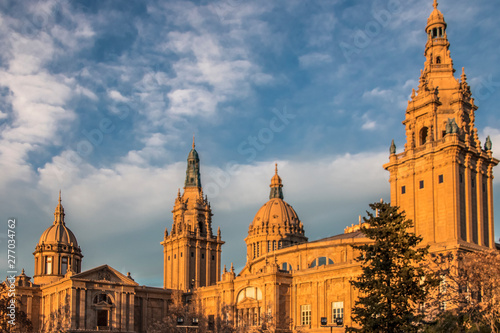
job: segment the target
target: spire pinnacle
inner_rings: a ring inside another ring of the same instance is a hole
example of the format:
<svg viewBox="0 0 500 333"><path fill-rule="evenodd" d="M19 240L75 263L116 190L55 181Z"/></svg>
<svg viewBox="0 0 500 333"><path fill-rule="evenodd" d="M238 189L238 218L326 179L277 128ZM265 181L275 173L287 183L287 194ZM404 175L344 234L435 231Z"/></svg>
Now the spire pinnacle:
<svg viewBox="0 0 500 333"><path fill-rule="evenodd" d="M188 163L186 173L185 187L194 187L201 188L201 183L199 159L198 152L194 149L195 145L194 136L193 137L193 147L188 156L187 161Z"/></svg>
<svg viewBox="0 0 500 333"><path fill-rule="evenodd" d="M462 67L461 81L464 82L466 82L467 77L466 76L464 67Z"/></svg>
<svg viewBox="0 0 500 333"><path fill-rule="evenodd" d="M282 181L278 174L277 162L275 165L275 175L272 177L270 186L271 188L270 196L269 197L270 199L274 198L278 198L283 199L283 195L282 188L283 186Z"/></svg>
<svg viewBox="0 0 500 333"><path fill-rule="evenodd" d="M60 223L64 224L64 215L65 217L64 209L61 202L62 202L61 197L61 189L59 192L58 204L56 207L54 214L55 219L54 220L54 224L56 224Z"/></svg>
<svg viewBox="0 0 500 333"><path fill-rule="evenodd" d="M438 6L438 4L437 0L434 0L433 6L436 10Z"/></svg>

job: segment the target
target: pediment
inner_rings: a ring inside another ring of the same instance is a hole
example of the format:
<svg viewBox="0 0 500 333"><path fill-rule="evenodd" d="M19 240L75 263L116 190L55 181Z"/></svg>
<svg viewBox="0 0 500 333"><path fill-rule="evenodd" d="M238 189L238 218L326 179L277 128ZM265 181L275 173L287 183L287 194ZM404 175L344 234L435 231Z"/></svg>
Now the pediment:
<svg viewBox="0 0 500 333"><path fill-rule="evenodd" d="M128 285L137 286L138 284L134 281L118 271L107 265L103 265L71 276L71 279L85 280L90 281L109 283L116 283Z"/></svg>

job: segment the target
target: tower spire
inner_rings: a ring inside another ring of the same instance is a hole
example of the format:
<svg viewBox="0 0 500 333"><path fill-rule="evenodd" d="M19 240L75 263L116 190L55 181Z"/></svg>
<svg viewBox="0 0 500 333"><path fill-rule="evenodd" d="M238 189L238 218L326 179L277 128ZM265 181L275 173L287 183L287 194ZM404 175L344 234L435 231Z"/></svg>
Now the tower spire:
<svg viewBox="0 0 500 333"><path fill-rule="evenodd" d="M61 197L61 189L59 192L58 204L56 207L54 214L55 219L54 220L54 224L56 224L60 223L64 224L64 215L65 217L64 209L61 202L62 202Z"/></svg>
<svg viewBox="0 0 500 333"><path fill-rule="evenodd" d="M187 160L188 163L186 173L185 188L190 187L194 187L201 188L201 184L199 158L197 151L196 152L195 147L194 134L193 139L192 149L189 154Z"/></svg>
<svg viewBox="0 0 500 333"><path fill-rule="evenodd" d="M272 177L270 186L271 188L269 199L275 198L278 198L283 199L283 195L282 188L283 186L282 181L278 174L278 170L277 163L275 165L275 175Z"/></svg>
<svg viewBox="0 0 500 333"><path fill-rule="evenodd" d="M438 4L437 0L434 0L433 6L436 10L438 6Z"/></svg>

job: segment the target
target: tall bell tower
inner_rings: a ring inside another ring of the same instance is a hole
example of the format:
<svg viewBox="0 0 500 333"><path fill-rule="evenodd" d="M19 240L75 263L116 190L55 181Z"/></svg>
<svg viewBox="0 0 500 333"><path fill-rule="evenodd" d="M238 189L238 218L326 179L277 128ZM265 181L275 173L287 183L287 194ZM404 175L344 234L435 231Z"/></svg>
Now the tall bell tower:
<svg viewBox="0 0 500 333"><path fill-rule="evenodd" d="M200 173L200 162L193 138L193 145L188 157L184 192L181 196L180 189L174 203L172 228L169 236L167 228L162 244L164 248L164 288L175 289L186 291L200 287L213 285L220 281L221 255L221 247L224 243L221 239L220 227L216 236L212 230L212 211L207 197L203 195Z"/></svg>
<svg viewBox="0 0 500 333"><path fill-rule="evenodd" d="M439 4L434 0L434 9L428 19L426 28L427 40L424 54L426 59L417 90L413 89L403 123L406 130L406 141L403 152L396 154L395 142L391 143L389 162L383 167L390 172L391 196L391 203L406 211L406 216L414 221L415 233L424 237L424 244L431 244L431 250L458 248L474 249L480 247L494 248L493 181L493 168L499 161L492 157L492 145L488 136L483 147L480 142L475 125L475 112L478 108L474 103L464 70L459 79L455 78L446 29L447 25L441 12L437 8Z"/></svg>

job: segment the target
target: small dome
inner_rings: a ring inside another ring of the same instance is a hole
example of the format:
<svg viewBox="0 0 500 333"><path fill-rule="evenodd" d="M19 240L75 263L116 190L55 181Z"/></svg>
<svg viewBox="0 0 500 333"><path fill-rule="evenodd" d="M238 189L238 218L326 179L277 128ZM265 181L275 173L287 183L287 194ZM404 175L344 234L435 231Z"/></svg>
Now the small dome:
<svg viewBox="0 0 500 333"><path fill-rule="evenodd" d="M41 236L39 241L39 245L43 244L56 244L54 243L62 244L71 245L76 248L78 248L78 243L76 238L72 231L63 224L58 223L51 226L43 232Z"/></svg>
<svg viewBox="0 0 500 333"><path fill-rule="evenodd" d="M54 214L54 220L53 225L46 229L42 234L39 241L38 245L45 244L63 244L72 246L78 249L78 243L76 238L72 231L65 225L64 216L65 216L64 209L61 202L61 193L59 193L59 201Z"/></svg>
<svg viewBox="0 0 500 333"><path fill-rule="evenodd" d="M282 189L283 185L280 176L278 175L277 164L275 165L275 174L272 178L270 188L271 186L269 201L260 208L250 225L250 235L264 228L268 234L280 234L283 236L293 234L303 235L304 233L302 224L299 219L297 214L291 205L290 205L283 200L283 194Z"/></svg>
<svg viewBox="0 0 500 333"><path fill-rule="evenodd" d="M299 230L301 224L297 214L291 205L290 205L280 198L273 198L261 207L255 216L250 226L251 229L258 228L264 226L271 229L274 227L276 228L275 232L277 232L279 227L284 235L286 227L288 234L293 229Z"/></svg>
<svg viewBox="0 0 500 333"><path fill-rule="evenodd" d="M188 156L188 160L192 159L199 160L199 157L197 151L193 148L190 152Z"/></svg>
<svg viewBox="0 0 500 333"><path fill-rule="evenodd" d="M444 19L444 17L441 11L437 9L438 4L437 1L438 0L434 0L434 5L433 3L434 8L427 21L427 23L426 32L430 26L436 24L443 24L445 27L445 29L447 25Z"/></svg>

